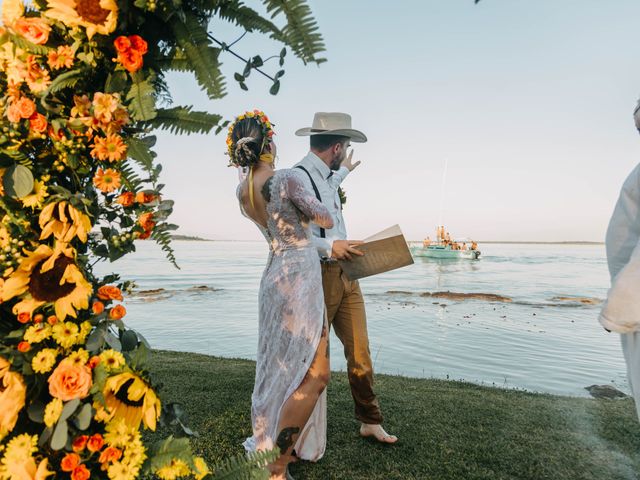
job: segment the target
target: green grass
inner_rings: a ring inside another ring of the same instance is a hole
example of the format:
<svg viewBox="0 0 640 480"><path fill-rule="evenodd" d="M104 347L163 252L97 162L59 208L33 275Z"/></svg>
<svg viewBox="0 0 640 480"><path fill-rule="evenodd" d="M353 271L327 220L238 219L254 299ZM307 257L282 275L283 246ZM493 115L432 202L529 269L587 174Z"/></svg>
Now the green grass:
<svg viewBox="0 0 640 480"><path fill-rule="evenodd" d="M328 390L328 442L325 457L316 464L301 462L292 466L292 474L297 479L385 479L457 479L554 479L607 480L640 478L640 426L631 400L601 400L557 396L486 387L460 382L376 375L376 390L386 417L385 428L401 438L396 446L385 446L359 437L346 375L334 372ZM213 465L226 457L243 453L241 443L250 433L250 400L254 375L254 363L246 360L225 359L196 354L160 351L153 354L152 371L163 386L161 391L167 400L180 402L188 414L189 425L201 434L194 442L195 450Z"/></svg>

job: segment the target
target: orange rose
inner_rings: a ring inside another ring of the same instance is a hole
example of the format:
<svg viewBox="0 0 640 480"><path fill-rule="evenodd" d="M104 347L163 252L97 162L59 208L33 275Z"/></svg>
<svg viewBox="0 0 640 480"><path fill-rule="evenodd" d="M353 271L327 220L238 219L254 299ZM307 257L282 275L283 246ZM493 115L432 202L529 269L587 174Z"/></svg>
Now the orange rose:
<svg viewBox="0 0 640 480"><path fill-rule="evenodd" d="M80 463L80 457L75 453L67 453L62 460L60 464L61 471L69 472L73 471Z"/></svg>
<svg viewBox="0 0 640 480"><path fill-rule="evenodd" d="M134 204L134 200L135 198L133 193L131 192L124 192L118 196L116 200L116 202L120 204L124 207L129 207Z"/></svg>
<svg viewBox="0 0 640 480"><path fill-rule="evenodd" d="M74 469L71 475L71 479L74 480L88 480L91 476L90 472L84 464L81 464Z"/></svg>
<svg viewBox="0 0 640 480"><path fill-rule="evenodd" d="M94 356L90 358L87 364L90 369L94 369L100 362L101 361L99 356Z"/></svg>
<svg viewBox="0 0 640 480"><path fill-rule="evenodd" d="M36 106L34 102L30 99L26 97L22 97L16 102L20 113L21 118L27 119L31 117L36 111Z"/></svg>
<svg viewBox="0 0 640 480"><path fill-rule="evenodd" d="M87 447L87 442L89 438L87 435L83 435L76 437L72 444L72 449L76 452L80 452L85 449L86 445Z"/></svg>
<svg viewBox="0 0 640 480"><path fill-rule="evenodd" d="M12 102L7 109L7 117L10 122L15 123L19 122L20 121L22 117L21 117L19 105L18 106L17 102Z"/></svg>
<svg viewBox="0 0 640 480"><path fill-rule="evenodd" d="M48 124L47 120L45 116L39 113L36 113L29 119L30 123L30 127L32 131L39 133L43 132L47 130Z"/></svg>
<svg viewBox="0 0 640 480"><path fill-rule="evenodd" d="M49 387L49 393L54 397L66 401L78 398L86 398L92 385L92 379L91 370L85 365L78 364L65 358L56 368L48 379Z"/></svg>
<svg viewBox="0 0 640 480"><path fill-rule="evenodd" d="M33 318L33 322L37 324L43 323L44 319L44 316L41 314L36 314Z"/></svg>
<svg viewBox="0 0 640 480"><path fill-rule="evenodd" d="M92 452L96 452L100 450L101 450L104 445L104 440L101 434L95 434L89 438L87 445L88 450Z"/></svg>
<svg viewBox="0 0 640 480"><path fill-rule="evenodd" d="M51 28L42 18L32 17L24 18L26 17L20 17L15 23L13 27L17 33L29 41L35 44L41 45L47 42Z"/></svg>
<svg viewBox="0 0 640 480"><path fill-rule="evenodd" d="M102 452L99 458L100 463L112 462L116 461L120 459L122 455L122 451L115 447L109 446Z"/></svg>
<svg viewBox="0 0 640 480"><path fill-rule="evenodd" d="M118 36L114 41L114 46L117 52L121 53L125 52L131 48L131 41L125 36Z"/></svg>
<svg viewBox="0 0 640 480"><path fill-rule="evenodd" d="M151 236L151 230L141 233L138 237L138 238L142 240L147 239Z"/></svg>
<svg viewBox="0 0 640 480"><path fill-rule="evenodd" d="M155 225L155 223L153 220L153 214L152 212L148 212L141 215L140 216L138 220L139 223L145 231L149 231L153 229Z"/></svg>
<svg viewBox="0 0 640 480"><path fill-rule="evenodd" d="M54 315L50 315L47 319L47 322L48 324L53 326L54 325L58 322L58 318Z"/></svg>
<svg viewBox="0 0 640 480"><path fill-rule="evenodd" d="M19 313L17 318L19 322L24 324L29 322L31 319L31 314L28 312L22 312L20 313Z"/></svg>
<svg viewBox="0 0 640 480"><path fill-rule="evenodd" d="M124 306L120 305L116 305L116 306L112 308L109 312L109 318L113 320L119 320L125 316L126 314L126 310Z"/></svg>
<svg viewBox="0 0 640 480"><path fill-rule="evenodd" d="M19 343L17 347L18 351L22 352L23 353L28 352L31 348L31 344L25 341L23 341Z"/></svg>
<svg viewBox="0 0 640 480"><path fill-rule="evenodd" d="M132 49L135 50L142 55L146 54L148 51L148 45L146 41L138 35L132 35L128 37Z"/></svg>
<svg viewBox="0 0 640 480"><path fill-rule="evenodd" d="M138 192L135 197L135 201L139 203L148 203L152 202L156 199L156 195L142 192Z"/></svg>
<svg viewBox="0 0 640 480"><path fill-rule="evenodd" d="M118 287L108 285L104 285L98 289L97 296L102 300L117 300L122 301L123 299L121 291Z"/></svg>
<svg viewBox="0 0 640 480"><path fill-rule="evenodd" d="M117 59L119 63L121 63L124 68L131 73L138 71L143 65L143 59L142 54L135 50L131 49L127 51L119 53Z"/></svg>
<svg viewBox="0 0 640 480"><path fill-rule="evenodd" d="M101 314L104 310L104 305L102 302L98 301L94 301L92 305L92 310L95 315L97 315Z"/></svg>

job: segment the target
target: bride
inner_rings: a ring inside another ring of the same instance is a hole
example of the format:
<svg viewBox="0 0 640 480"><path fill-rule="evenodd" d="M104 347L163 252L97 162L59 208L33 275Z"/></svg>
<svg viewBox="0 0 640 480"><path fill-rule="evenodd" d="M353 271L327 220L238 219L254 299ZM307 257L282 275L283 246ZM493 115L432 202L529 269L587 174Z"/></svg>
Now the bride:
<svg viewBox="0 0 640 480"><path fill-rule="evenodd" d="M260 283L259 298L259 335L255 382L252 398L252 417L253 435L244 442L246 451L280 449L280 458L268 467L272 479L291 479L286 466L296 457L317 462L323 455L326 443L326 386L330 377L327 326L320 267L309 224L313 222L324 228L332 228L333 224L329 211L304 186L303 174L294 169L274 170L275 147L272 126L263 112L255 111L239 116L230 127L227 142L230 165L243 168L249 174L236 190L242 214L254 222L269 244L269 257Z"/></svg>

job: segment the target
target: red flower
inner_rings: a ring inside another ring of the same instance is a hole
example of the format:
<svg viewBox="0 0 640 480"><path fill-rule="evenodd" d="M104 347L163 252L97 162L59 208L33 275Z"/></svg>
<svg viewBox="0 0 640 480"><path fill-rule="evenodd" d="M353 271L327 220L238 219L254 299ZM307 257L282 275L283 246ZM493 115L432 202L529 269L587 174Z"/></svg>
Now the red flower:
<svg viewBox="0 0 640 480"><path fill-rule="evenodd" d="M121 53L125 52L131 48L131 41L125 36L120 36L116 38L114 42L114 46L119 53Z"/></svg>
<svg viewBox="0 0 640 480"><path fill-rule="evenodd" d="M72 449L76 452L80 452L86 448L87 442L89 438L87 435L83 435L76 437L72 444Z"/></svg>
<svg viewBox="0 0 640 480"><path fill-rule="evenodd" d="M131 48L137 51L144 56L148 51L148 45L146 41L141 37L137 35L132 35L127 38L130 40Z"/></svg>

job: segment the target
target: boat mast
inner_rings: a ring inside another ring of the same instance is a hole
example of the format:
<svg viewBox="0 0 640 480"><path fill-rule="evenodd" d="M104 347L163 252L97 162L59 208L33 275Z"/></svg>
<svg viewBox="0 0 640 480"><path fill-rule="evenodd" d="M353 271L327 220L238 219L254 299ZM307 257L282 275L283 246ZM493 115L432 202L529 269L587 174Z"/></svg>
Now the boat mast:
<svg viewBox="0 0 640 480"><path fill-rule="evenodd" d="M437 240L439 243L441 239L439 235L441 230L443 238L445 233L444 234L443 216L445 196L446 178L448 167L448 159L445 159L445 163L444 168L442 180L441 191L440 205L439 220L439 224L437 228Z"/></svg>

